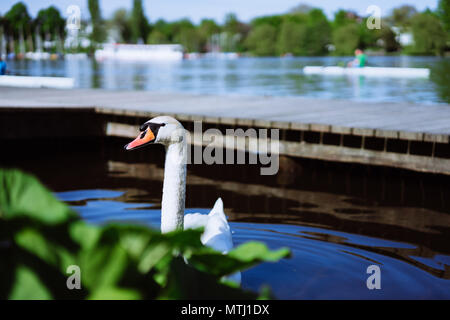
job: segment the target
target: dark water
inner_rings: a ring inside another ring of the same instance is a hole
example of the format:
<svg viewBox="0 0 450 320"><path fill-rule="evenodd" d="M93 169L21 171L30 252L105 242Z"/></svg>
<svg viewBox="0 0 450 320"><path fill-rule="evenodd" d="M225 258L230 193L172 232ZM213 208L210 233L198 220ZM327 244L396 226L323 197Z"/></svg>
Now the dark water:
<svg viewBox="0 0 450 320"><path fill-rule="evenodd" d="M301 96L318 98L347 99L363 101L385 102L446 103L450 103L450 62L449 58L397 56L393 57L370 57L369 62L372 66L395 67L424 67L432 69L430 79L411 78L395 79L346 76L339 77L325 76L304 76L301 69L307 65L332 65L351 60L351 57L309 57L287 58L241 58L232 60L210 59L185 60L177 62L155 62L151 63L106 61L101 63L90 59L80 60L38 61L8 61L9 68L13 74L40 76L60 76L73 77L76 81L76 86L84 88L127 89L172 92L184 92L198 94L274 95L281 96Z"/></svg>
<svg viewBox="0 0 450 320"><path fill-rule="evenodd" d="M448 177L421 174L384 168L282 158L280 172L275 176L259 176L259 166L229 165L192 165L188 167L188 175L186 211L208 213L217 197L222 197L233 232L235 245L251 240L264 241L270 248L289 247L294 256L277 263L266 263L243 272L242 287L257 290L264 284L268 284L279 299L450 299L450 186ZM57 192L57 196L71 205L87 221L93 223L105 223L109 221L136 221L159 229L161 195L163 172L163 150L157 146L127 153L122 150L123 139L98 142L64 141L31 145L27 150L11 150L8 157L3 156L0 165L19 167L36 174L44 183ZM370 290L366 288L367 268L371 265L379 265L381 272L381 290Z"/></svg>

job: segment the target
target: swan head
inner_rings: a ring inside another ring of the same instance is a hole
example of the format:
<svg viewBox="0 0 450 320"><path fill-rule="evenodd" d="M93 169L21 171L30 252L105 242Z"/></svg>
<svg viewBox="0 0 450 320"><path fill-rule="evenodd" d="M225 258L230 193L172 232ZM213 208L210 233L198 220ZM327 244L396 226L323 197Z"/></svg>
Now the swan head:
<svg viewBox="0 0 450 320"><path fill-rule="evenodd" d="M155 144L159 143L168 146L171 144L181 142L185 137L185 130L181 123L174 118L169 116L159 116L149 120L141 125L140 129L141 133L131 142L124 146L126 150L134 150L145 146L151 144Z"/></svg>

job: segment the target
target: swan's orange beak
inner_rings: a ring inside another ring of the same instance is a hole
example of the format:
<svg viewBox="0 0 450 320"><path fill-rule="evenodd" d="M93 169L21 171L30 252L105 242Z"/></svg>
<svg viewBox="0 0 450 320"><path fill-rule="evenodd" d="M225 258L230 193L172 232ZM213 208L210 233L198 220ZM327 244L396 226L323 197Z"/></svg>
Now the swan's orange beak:
<svg viewBox="0 0 450 320"><path fill-rule="evenodd" d="M133 150L144 146L154 141L155 140L155 136L152 130L148 126L147 130L143 131L138 137L131 142L126 145L125 144L125 149L128 150Z"/></svg>

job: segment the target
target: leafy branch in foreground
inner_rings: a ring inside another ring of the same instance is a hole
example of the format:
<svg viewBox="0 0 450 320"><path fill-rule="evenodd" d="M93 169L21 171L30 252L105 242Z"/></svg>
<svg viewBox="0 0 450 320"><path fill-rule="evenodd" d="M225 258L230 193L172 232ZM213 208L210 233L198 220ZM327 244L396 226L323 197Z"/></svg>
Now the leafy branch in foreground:
<svg viewBox="0 0 450 320"><path fill-rule="evenodd" d="M218 299L257 299L257 294L243 290L221 280L224 275L249 268L261 262L274 262L290 255L289 250L284 248L271 252L264 244L256 242L245 243L225 255L204 246L200 242L201 230L187 230L163 234L140 225L113 224L101 226L87 224L65 204L57 199L34 177L16 170L0 170L0 257L0 299L193 299L197 298ZM72 265L80 266L81 273L81 290L68 290L66 283L68 275L67 268Z"/></svg>

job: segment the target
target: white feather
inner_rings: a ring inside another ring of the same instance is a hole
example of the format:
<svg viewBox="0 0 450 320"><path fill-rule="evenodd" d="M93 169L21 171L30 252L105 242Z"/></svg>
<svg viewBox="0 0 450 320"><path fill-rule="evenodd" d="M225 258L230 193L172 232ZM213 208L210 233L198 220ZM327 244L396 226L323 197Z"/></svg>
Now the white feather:
<svg viewBox="0 0 450 320"><path fill-rule="evenodd" d="M223 253L228 253L233 247L232 234L224 212L223 203L222 199L218 198L215 203L213 208L208 215L198 213L186 214L184 217L184 228L187 229L203 227L205 228L200 241L205 245ZM240 284L241 280L241 275L239 271L226 277L227 280Z"/></svg>

